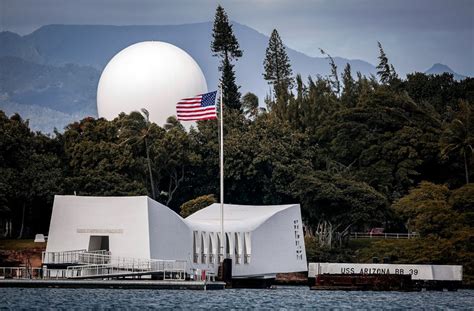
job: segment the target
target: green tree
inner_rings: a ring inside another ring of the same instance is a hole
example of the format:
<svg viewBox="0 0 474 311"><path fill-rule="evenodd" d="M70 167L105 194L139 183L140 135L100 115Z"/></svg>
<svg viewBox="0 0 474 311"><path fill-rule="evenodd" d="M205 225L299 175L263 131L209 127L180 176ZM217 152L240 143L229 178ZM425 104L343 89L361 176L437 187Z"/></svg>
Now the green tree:
<svg viewBox="0 0 474 311"><path fill-rule="evenodd" d="M474 92L470 91L474 89L474 78L467 78L459 82L455 80L452 74L444 73L440 75L433 75L416 72L417 73L407 74L407 79L403 83L403 89L407 91L409 95L415 102L419 103L428 102L433 106L443 121L450 121L453 117L454 112L459 110L459 104L462 100L472 104L474 101Z"/></svg>
<svg viewBox="0 0 474 311"><path fill-rule="evenodd" d="M221 57L221 64L219 69L222 73L221 81L223 90L223 98L225 106L233 109L240 110L241 108L239 88L235 81L235 74L231 60L240 58L242 55L242 50L240 50L239 44L232 30L232 26L229 22L228 17L222 6L218 5L215 16L213 30L213 40L211 44L211 49L215 56Z"/></svg>
<svg viewBox="0 0 474 311"><path fill-rule="evenodd" d="M385 213L387 205L387 201L385 197L367 184L351 180L340 175L321 171L300 172L288 187L302 205L302 212L309 228L316 229L317 224L323 221L329 222L336 228L341 231L350 226L364 230L373 225L379 225L385 221Z"/></svg>
<svg viewBox="0 0 474 311"><path fill-rule="evenodd" d="M354 107L357 101L356 83L355 82L352 76L351 69L351 67L349 63L347 63L341 76L342 77L343 89L341 96L341 102L347 107Z"/></svg>
<svg viewBox="0 0 474 311"><path fill-rule="evenodd" d="M470 183L452 191L449 200L449 202L452 206L454 210L461 212L469 213L474 216L474 183ZM474 226L474 223L471 223L471 226ZM474 217L472 219L474 222Z"/></svg>
<svg viewBox="0 0 474 311"><path fill-rule="evenodd" d="M193 150L190 138L182 125L177 121L175 117L169 117L165 125L166 131L162 137L154 140L152 145L154 169L162 179L157 182L159 189L164 189L160 193L167 198L163 198L163 202L168 206L172 201L176 192L182 184L184 180L189 168L193 166L197 156Z"/></svg>
<svg viewBox="0 0 474 311"><path fill-rule="evenodd" d="M294 178L295 172L309 166L309 161L314 147L309 145L305 134L294 131L288 121L281 119L272 114L262 114L253 122L249 125L247 130L240 135L237 131L233 136L234 142L241 141L240 146L236 146L230 149L231 154L239 154L229 164L233 172L232 177L235 184L233 188L233 195L237 195L245 189L245 197L241 200L248 204L257 199L259 204L280 204L294 202L294 198L287 191L288 185ZM243 186L238 187L239 183Z"/></svg>
<svg viewBox="0 0 474 311"><path fill-rule="evenodd" d="M451 236L453 227L459 222L459 216L452 210L448 200L451 191L444 185L438 185L428 182L423 182L416 188L410 190L409 194L396 201L393 205L394 210L400 214L406 225L409 231L417 232L423 236L432 235L439 235L444 237Z"/></svg>
<svg viewBox="0 0 474 311"><path fill-rule="evenodd" d="M3 192L0 196L0 207L6 220L10 219L13 228L12 232L5 232L9 236L15 235L21 238L32 235L35 231L46 232L49 224L49 216L54 195L62 192L62 182L63 178L57 144L51 139L39 133L33 133L29 128L28 121L23 120L17 113L9 118L0 110L0 188Z"/></svg>
<svg viewBox="0 0 474 311"><path fill-rule="evenodd" d="M393 80L397 78L397 75L394 68L392 64L390 64L386 55L380 42L376 42L378 43L379 51L379 63L377 67L377 75L379 75L381 83L383 84L387 84L392 82Z"/></svg>
<svg viewBox="0 0 474 311"><path fill-rule="evenodd" d="M234 59L242 57L242 52L240 49L239 44L232 30L232 26L229 22L227 14L224 10L222 6L218 5L216 11L213 29L213 41L211 45L212 51L222 58L230 60L236 58Z"/></svg>
<svg viewBox="0 0 474 311"><path fill-rule="evenodd" d="M379 256L392 256L397 259L397 263L407 263L458 264L463 265L463 279L468 284L474 284L474 250L472 246L472 239L474 235L472 201L468 199L474 197L474 188L469 184L451 191L444 185L439 185L428 182L422 182L408 194L393 204L394 209L406 223L410 230L420 233L420 238L402 242L378 242L368 254L375 253Z"/></svg>
<svg viewBox="0 0 474 311"><path fill-rule="evenodd" d="M5 225L13 225L13 233L5 229L5 234L9 236L16 234L21 237L23 234L25 215L27 212L27 203L26 198L30 196L29 188L26 183L21 180L20 176L28 176L26 172L29 165L29 155L33 153L32 146L33 134L29 129L28 121L23 120L17 113L8 118L3 111L0 111L0 188L2 191L0 195L5 220L9 219Z"/></svg>
<svg viewBox="0 0 474 311"><path fill-rule="evenodd" d="M457 114L454 120L446 125L440 140L441 156L445 158L452 154L459 153L463 160L466 184L469 184L469 168L470 158L473 152L474 138L472 135L472 131L474 127L474 115L472 115L471 108L466 102L462 102L460 106L460 110Z"/></svg>
<svg viewBox="0 0 474 311"><path fill-rule="evenodd" d="M440 126L440 122L405 95L393 92L388 88L379 88L361 95L356 107L340 109L323 119L316 132L317 141L324 149L330 159L346 166L352 166L354 174L359 181L364 181L391 199L395 199L405 194L418 180L423 171L432 171L431 165L437 162L439 150L438 141Z"/></svg>
<svg viewBox="0 0 474 311"><path fill-rule="evenodd" d="M29 159L30 162L27 169L24 174L19 176L21 182L25 183L29 188L28 193L24 197L27 207L24 220L23 231L20 230L19 238L21 238L25 232L30 236L35 233L48 231L54 196L58 194L62 194L64 190L64 174L59 157L54 148L55 141L42 135L37 133L34 138L34 150Z"/></svg>
<svg viewBox="0 0 474 311"><path fill-rule="evenodd" d="M204 195L183 203L180 208L180 215L184 218L204 208L209 206L214 203L216 203L216 200L213 194L209 194L211 195Z"/></svg>
<svg viewBox="0 0 474 311"><path fill-rule="evenodd" d="M64 186L66 193L71 194L75 192L79 195L147 195L146 186L148 178L147 173L147 165L143 143L133 143L132 133L125 131L127 138L120 135L124 119L130 117L123 114L113 121L102 119L87 118L69 125L63 134L57 132L57 138L63 150L63 169L66 175ZM144 119L137 111L133 116ZM122 143L125 139L129 139L128 143Z"/></svg>
<svg viewBox="0 0 474 311"><path fill-rule="evenodd" d="M236 110L240 110L242 109L240 101L240 95L239 88L235 81L234 65L228 60L224 59L223 61L222 76L222 80L223 102L224 106Z"/></svg>
<svg viewBox="0 0 474 311"><path fill-rule="evenodd" d="M259 109L259 100L257 96L255 94L248 92L242 98L242 105L245 115L250 116L248 117L254 118L258 115Z"/></svg>
<svg viewBox="0 0 474 311"><path fill-rule="evenodd" d="M336 96L339 96L341 88L339 79L337 71L337 67L334 60L331 55L327 53L322 49L320 49L321 54L325 55L328 58L331 69L331 73L329 77L329 82Z"/></svg>
<svg viewBox="0 0 474 311"><path fill-rule="evenodd" d="M125 144L129 143L134 144L144 144L147 165L152 198L157 200L156 191L156 185L153 179L152 165L150 155L150 149L154 133L158 133L160 130L155 123L150 122L149 117L149 113L146 109L142 109L142 114L133 111L129 116L124 117L120 120L121 126L119 130L119 135L121 139L121 144Z"/></svg>
<svg viewBox="0 0 474 311"><path fill-rule="evenodd" d="M309 133L312 137L322 122L338 110L339 103L338 99L333 91L329 80L318 76L314 81L310 76L308 79L308 85L304 84L298 74L297 77L297 94L296 98L291 97L288 101L288 105L279 105L273 104L277 107L272 107L271 112L281 119L289 121L293 128Z"/></svg>
<svg viewBox="0 0 474 311"><path fill-rule="evenodd" d="M263 73L264 79L268 81L269 84L273 85L275 94L277 98L288 92L288 90L292 88L293 82L291 64L282 41L276 29L274 29L271 34L266 52L265 58L263 63L265 72Z"/></svg>

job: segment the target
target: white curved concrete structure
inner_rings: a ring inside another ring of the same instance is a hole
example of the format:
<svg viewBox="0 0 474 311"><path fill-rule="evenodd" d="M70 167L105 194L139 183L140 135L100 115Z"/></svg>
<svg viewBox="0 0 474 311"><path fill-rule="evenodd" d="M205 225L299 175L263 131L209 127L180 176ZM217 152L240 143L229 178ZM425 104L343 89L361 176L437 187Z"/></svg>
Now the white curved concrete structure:
<svg viewBox="0 0 474 311"><path fill-rule="evenodd" d="M214 204L183 219L169 208L145 196L133 197L101 197L55 196L46 252L60 252L85 249L91 251L105 249L111 252L112 256L152 259L186 260L188 272L199 269L217 272L219 264L224 257L232 259L234 278L258 277L274 277L276 273L307 271L307 266L300 209L300 204L271 206L224 205L224 225L226 238L222 239L220 229L220 204ZM222 240L224 244L221 249Z"/></svg>
<svg viewBox="0 0 474 311"><path fill-rule="evenodd" d="M162 126L168 117L176 114L176 103L181 99L190 97L207 92L207 86L205 78L199 66L190 55L181 49L171 44L157 41L148 41L134 44L121 51L112 58L103 71L99 81L97 92L97 106L99 116L111 120L118 116L122 112L129 113L133 111L140 111L143 107L150 112L150 120Z"/></svg>
<svg viewBox="0 0 474 311"><path fill-rule="evenodd" d="M189 256L189 251L191 244L189 237L192 233L181 217L167 207L145 196L131 197L101 197L61 196L55 195L46 252L59 252L83 249L93 251L106 248L111 251L114 256L150 259L154 258L167 259L183 259ZM181 247L169 247L171 242L179 242ZM174 232L171 240L164 232Z"/></svg>
<svg viewBox="0 0 474 311"><path fill-rule="evenodd" d="M224 213L224 226L226 235L225 250L227 258L231 258L233 263L233 277L273 276L277 273L307 271L307 266L300 208L299 204L289 205L261 206L237 205L225 204ZM222 256L219 251L221 238L220 225L220 204L214 204L187 217L185 221L193 231L193 263L199 265L201 269L211 269L216 258Z"/></svg>

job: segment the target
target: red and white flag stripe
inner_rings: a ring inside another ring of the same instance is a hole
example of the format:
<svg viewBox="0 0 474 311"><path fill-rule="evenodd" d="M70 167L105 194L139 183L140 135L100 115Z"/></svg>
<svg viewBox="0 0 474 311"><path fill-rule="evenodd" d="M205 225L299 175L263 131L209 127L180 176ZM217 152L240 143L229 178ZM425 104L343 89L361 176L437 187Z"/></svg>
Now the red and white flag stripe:
<svg viewBox="0 0 474 311"><path fill-rule="evenodd" d="M178 120L187 121L192 121L213 119L217 119L217 112L215 102L216 92L209 92L211 93L202 94L192 98L186 98L179 101L176 106Z"/></svg>

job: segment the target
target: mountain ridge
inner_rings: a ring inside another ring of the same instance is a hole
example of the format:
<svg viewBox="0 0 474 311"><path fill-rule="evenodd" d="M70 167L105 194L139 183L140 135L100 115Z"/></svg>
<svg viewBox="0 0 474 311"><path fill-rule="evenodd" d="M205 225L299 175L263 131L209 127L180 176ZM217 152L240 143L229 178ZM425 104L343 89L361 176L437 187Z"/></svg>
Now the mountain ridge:
<svg viewBox="0 0 474 311"><path fill-rule="evenodd" d="M90 107L95 106L96 87L78 80L78 82L88 86L76 91L81 95L71 93L74 88L70 83L62 88L56 87L58 68L68 71L69 75L78 75L81 66L94 68L96 72L90 70L93 80L98 81L101 72L110 59L121 50L134 43L153 40L169 42L181 48L193 57L202 69L207 81L209 90L217 87L219 78L218 65L219 61L217 57L213 57L210 48L213 24L209 21L200 23L173 25L136 25L126 26L104 25L69 25L55 24L43 26L29 34L23 36L10 32L0 32L0 57L16 56L30 63L22 68L19 61L15 70L13 63L8 67L14 74L35 80L38 76L33 64L43 65L43 81L49 87L25 90L25 86L36 85L34 81L23 81L22 85L12 86L2 89L3 95L0 99L0 108L5 107L39 106L35 111L42 107L68 114L90 116ZM233 28L245 55L235 63L235 67L237 80L241 93L252 92L258 95L262 103L270 88L263 78L263 62L269 38L256 30L234 21ZM327 58L321 57L312 57L288 47L287 51L295 74L300 73L304 78L318 74L324 76L331 73ZM369 63L362 60L349 60L342 58L335 58L337 64L342 69L346 62L351 62L354 74L359 71L367 75L375 72L375 67ZM66 124L51 120L52 127L63 128ZM71 102L76 101L82 103L78 105L61 102L69 98ZM68 64L73 64L80 67L64 67ZM31 119L31 126L35 127L35 122ZM67 109L60 109L62 105L67 106ZM51 114L46 109L44 115ZM36 72L34 76L29 72ZM70 110L74 106L77 110ZM6 72L3 67L0 71Z"/></svg>
<svg viewBox="0 0 474 311"><path fill-rule="evenodd" d="M44 119L51 114L51 110L57 111L62 120L66 120L68 116L97 116L96 105L96 84L104 67L113 56L123 49L137 42L157 40L167 42L177 46L184 50L194 58L201 68L206 78L209 90L217 88L219 78L218 65L219 61L217 57L213 57L210 47L212 39L212 21L199 23L172 25L74 25L54 24L42 26L29 34L22 36L8 31L0 32L0 61L4 65L0 70L0 78L14 80L17 76L21 76L21 83L14 85L6 83L0 90L0 109L8 110L24 108L31 112L34 105L35 116L44 107ZM241 93L252 92L257 95L262 103L265 96L269 93L270 87L263 78L263 62L269 37L252 28L234 21L233 28L244 54L235 64L236 78ZM331 73L327 57L313 57L286 46L294 74L301 74L304 80L309 76L326 76ZM359 71L364 75L376 74L375 66L363 60L334 57L340 75L347 62L351 64L353 74ZM48 123L43 121L39 127L35 127L35 120L31 119L31 124L34 129L50 132L53 127L60 129L67 125L62 121L51 118L51 125L48 129L43 126ZM5 57L14 57L25 60L27 63L5 61ZM72 82L71 77L77 77L78 88ZM69 82L64 84L59 81L59 77ZM35 64L41 65L41 75Z"/></svg>
<svg viewBox="0 0 474 311"><path fill-rule="evenodd" d="M430 68L425 71L425 74L435 75L439 75L445 73L452 74L454 79L459 81L460 80L467 78L467 76L462 75L458 73L457 73L448 66L444 64L440 63L434 63Z"/></svg>

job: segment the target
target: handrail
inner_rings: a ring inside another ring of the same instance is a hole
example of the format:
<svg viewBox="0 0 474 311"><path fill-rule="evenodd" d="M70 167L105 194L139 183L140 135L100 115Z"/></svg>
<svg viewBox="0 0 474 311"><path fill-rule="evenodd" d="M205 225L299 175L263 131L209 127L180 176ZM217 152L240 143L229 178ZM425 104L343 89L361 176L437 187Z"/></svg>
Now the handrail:
<svg viewBox="0 0 474 311"><path fill-rule="evenodd" d="M46 269L46 277L76 278L99 277L101 276L108 277L120 275L136 275L156 273L163 273L163 278L166 278L166 273L174 275L178 275L180 280L184 277L186 270L186 260L166 260L126 257L112 256L110 252L102 250L96 251L74 250L76 251L56 252L43 252L43 264L62 264L67 265L66 270L62 270L59 277L58 272L52 273Z"/></svg>
<svg viewBox="0 0 474 311"><path fill-rule="evenodd" d="M378 233L356 232L352 232L349 237L352 239L404 239L408 239L417 238L419 235L416 233Z"/></svg>
<svg viewBox="0 0 474 311"><path fill-rule="evenodd" d="M85 251L87 250L84 249L80 250L73 250L58 252L49 252L43 251L42 254L42 262L48 264L48 263L53 264L57 264L72 263L77 262L77 256L82 253L87 252Z"/></svg>
<svg viewBox="0 0 474 311"><path fill-rule="evenodd" d="M75 266L71 266L67 267L66 278L109 277L124 275L135 275L157 273L163 273L163 278L166 278L166 272L178 275L178 279L184 279L186 268L186 261L170 260L157 260L152 259L145 261L131 261L133 262L126 261L109 264L95 264Z"/></svg>
<svg viewBox="0 0 474 311"><path fill-rule="evenodd" d="M42 268L34 267L0 267L0 279L5 279L9 278L16 279L38 279L42 277Z"/></svg>
<svg viewBox="0 0 474 311"><path fill-rule="evenodd" d="M125 257L100 254L82 253L78 258L78 263L85 265L86 264L118 264L125 265L123 264L139 265L144 263L155 262L176 262L179 260L172 260L152 259L132 257Z"/></svg>
<svg viewBox="0 0 474 311"><path fill-rule="evenodd" d="M110 252L105 250L88 251L84 249L79 250L73 250L57 252L50 252L42 251L42 260L43 264L69 264L80 263L82 255L83 257L85 254L96 255L101 255L110 256Z"/></svg>

